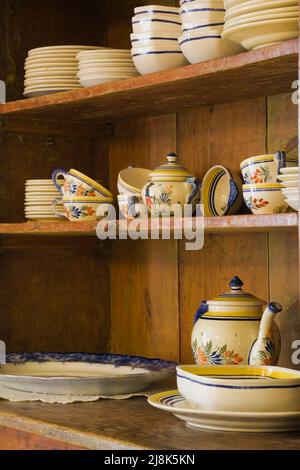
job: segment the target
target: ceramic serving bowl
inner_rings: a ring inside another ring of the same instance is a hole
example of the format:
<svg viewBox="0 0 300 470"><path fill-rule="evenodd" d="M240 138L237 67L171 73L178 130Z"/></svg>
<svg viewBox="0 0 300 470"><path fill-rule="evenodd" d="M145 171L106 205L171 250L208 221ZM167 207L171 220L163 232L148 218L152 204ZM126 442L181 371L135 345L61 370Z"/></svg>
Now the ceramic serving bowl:
<svg viewBox="0 0 300 470"><path fill-rule="evenodd" d="M72 198L75 197L96 197L113 199L113 195L105 188L97 182L80 172L72 168L69 172L63 169L58 169L53 172L52 176L52 180L55 186L64 197ZM62 187L60 179L58 178L62 178L66 181Z"/></svg>
<svg viewBox="0 0 300 470"><path fill-rule="evenodd" d="M139 15L132 18L132 28L134 33L142 33L158 31L163 28L165 32L166 31L180 32L181 22L179 16L165 15L152 14L146 14L142 16Z"/></svg>
<svg viewBox="0 0 300 470"><path fill-rule="evenodd" d="M117 184L119 193L122 195L123 194L129 197L134 196L140 197L142 189L148 180L151 170L133 167L129 167L121 171L118 176L118 182Z"/></svg>
<svg viewBox="0 0 300 470"><path fill-rule="evenodd" d="M102 217L98 215L98 210L101 205L106 205L113 204L113 199L103 198L86 198L59 198L54 200L52 204L54 215L58 217L65 218L72 222L86 221L84 222L99 220L105 216L105 213ZM58 207L63 203L64 208L63 213ZM107 211L108 213L108 206Z"/></svg>
<svg viewBox="0 0 300 470"><path fill-rule="evenodd" d="M278 175L282 168L287 167L293 167L297 165L297 160L294 160L287 158L285 152L280 151L275 154L271 154L265 155L254 156L245 160L241 164L241 170L245 184L275 183L277 180Z"/></svg>
<svg viewBox="0 0 300 470"><path fill-rule="evenodd" d="M179 38L179 42L182 52L189 62L193 64L205 61L233 55L242 52L243 48L240 45L227 40L222 39L221 32L212 30L209 32L204 32L195 33L195 31L191 34L187 32Z"/></svg>
<svg viewBox="0 0 300 470"><path fill-rule="evenodd" d="M201 202L204 206L204 213L205 217L223 216L237 213L241 207L243 202L242 189L242 181L240 177L237 173L233 172L222 166L215 166L208 171L208 172L205 176L202 185L202 193Z"/></svg>
<svg viewBox="0 0 300 470"><path fill-rule="evenodd" d="M154 47L164 48L167 50L170 46L172 50L177 48L180 49L178 42L179 33L156 31L156 32L145 33L141 34L131 34L131 43L134 48L142 48L156 46Z"/></svg>
<svg viewBox="0 0 300 470"><path fill-rule="evenodd" d="M189 5L190 4L186 4L181 7L180 11L180 15L182 23L196 23L200 24L204 23L208 24L213 23L219 23L224 22L225 13L225 9L221 7L209 7L205 8L197 6L193 4Z"/></svg>
<svg viewBox="0 0 300 470"><path fill-rule="evenodd" d="M131 220L135 219L139 217L145 217L149 214L147 208L144 204L141 196L128 196L124 194L118 195L118 204L120 212L125 219Z"/></svg>
<svg viewBox="0 0 300 470"><path fill-rule="evenodd" d="M178 16L179 14L179 8L175 7L159 5L144 5L146 6L136 7L134 10L135 15L138 16L147 14L152 13L152 14L167 15L171 15Z"/></svg>
<svg viewBox="0 0 300 470"><path fill-rule="evenodd" d="M177 382L179 391L193 409L200 409L204 411L264 412L291 412L300 411L300 371L271 366L263 366L259 367L253 366L178 366L177 371Z"/></svg>
<svg viewBox="0 0 300 470"><path fill-rule="evenodd" d="M181 50L178 50L177 47L172 50L166 49L168 50L155 47L144 48L146 49L138 48L132 48L132 55L133 61L139 73L142 75L154 73L183 66L188 63Z"/></svg>
<svg viewBox="0 0 300 470"><path fill-rule="evenodd" d="M223 32L224 24L224 22L204 22L200 23L185 23L183 24L181 29L182 33L190 32L195 31L203 31L213 29L220 29L222 33Z"/></svg>
<svg viewBox="0 0 300 470"><path fill-rule="evenodd" d="M268 214L282 213L287 212L288 206L285 200L284 196L282 192L282 185L278 183L264 183L266 184L248 185L243 185L243 193L245 202L250 211L255 215Z"/></svg>
<svg viewBox="0 0 300 470"><path fill-rule="evenodd" d="M298 37L298 19L296 18L286 19L277 19L254 22L235 26L228 29L225 28L222 37L238 43L242 45L244 48L249 50L267 46Z"/></svg>

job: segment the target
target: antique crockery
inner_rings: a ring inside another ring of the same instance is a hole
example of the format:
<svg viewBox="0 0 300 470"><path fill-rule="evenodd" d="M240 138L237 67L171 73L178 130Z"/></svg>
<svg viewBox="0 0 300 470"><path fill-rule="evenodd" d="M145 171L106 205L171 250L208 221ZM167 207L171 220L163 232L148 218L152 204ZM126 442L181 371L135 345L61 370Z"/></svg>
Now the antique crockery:
<svg viewBox="0 0 300 470"><path fill-rule="evenodd" d="M148 399L148 403L152 406L160 410L171 413L189 426L202 429L208 429L218 431L241 432L259 432L263 433L272 432L286 432L300 430L300 412L271 412L267 413L231 412L213 411L193 410L179 392L177 390L160 393L152 396Z"/></svg>
<svg viewBox="0 0 300 470"><path fill-rule="evenodd" d="M145 185L149 179L149 176L152 170L132 167L128 167L120 172L118 176L118 190L120 194L125 194L129 196L141 196L142 189Z"/></svg>
<svg viewBox="0 0 300 470"><path fill-rule="evenodd" d="M166 6L158 5L144 5L146 6L136 7L134 10L135 16L142 15L149 13L154 13L172 15L178 16L179 14L179 8L175 7Z"/></svg>
<svg viewBox="0 0 300 470"><path fill-rule="evenodd" d="M276 365L280 352L280 333L274 321L274 316L282 310L281 304L273 303L269 304L263 315L263 306L268 303L242 290L243 282L236 276L230 283L230 291L208 302L203 301L195 316L195 324L192 334L192 349L196 363L200 365L239 365L243 364L258 365Z"/></svg>
<svg viewBox="0 0 300 470"><path fill-rule="evenodd" d="M225 13L225 9L220 7L216 8L205 8L194 6L196 5L184 5L180 10L180 14L181 20L183 24L188 23L204 24L219 23L224 22Z"/></svg>
<svg viewBox="0 0 300 470"><path fill-rule="evenodd" d="M109 208L109 204L113 204L113 199L103 198L93 198L89 197L77 198L61 198L61 197L54 200L52 204L54 216L55 215L59 217L66 218L71 222L86 221L94 221L99 220L105 216L104 213L101 217L98 213L98 208L102 205L108 206L106 212L108 212ZM61 203L63 203L63 211L59 210L58 206L61 207Z"/></svg>
<svg viewBox="0 0 300 470"><path fill-rule="evenodd" d="M282 191L282 185L278 183L265 183L267 184L245 185L243 187L243 193L245 202L250 211L255 215L270 214L282 213L287 212L288 207L284 199Z"/></svg>
<svg viewBox="0 0 300 470"><path fill-rule="evenodd" d="M182 211L187 204L191 204L194 212L196 206L200 201L200 182L198 178L185 168L179 165L177 155L171 152L167 157L168 163L159 167L149 175L149 181L144 187L142 191L142 198L150 213L155 216L167 216L174 215L175 205L179 205Z"/></svg>
<svg viewBox="0 0 300 470"><path fill-rule="evenodd" d="M132 28L134 33L142 33L160 31L158 30L164 29L165 31L180 32L181 24L179 15L175 17L172 15L166 16L168 15L160 15L149 14L142 16L134 16L132 19Z"/></svg>
<svg viewBox="0 0 300 470"><path fill-rule="evenodd" d="M130 196L123 194L118 195L118 204L120 212L125 219L131 220L135 219L139 217L143 217L145 218L148 214L148 209L144 204L141 196Z"/></svg>
<svg viewBox="0 0 300 470"><path fill-rule="evenodd" d="M300 412L300 371L271 366L204 366L184 365L177 367L177 383L179 391L193 409L201 409L205 411L263 412Z"/></svg>
<svg viewBox="0 0 300 470"><path fill-rule="evenodd" d="M145 48L138 48L134 47L132 50L132 56L135 66L140 74L144 75L172 69L183 66L188 64L188 63L181 50L177 46L172 49L168 47L161 48L161 47L152 46Z"/></svg>
<svg viewBox="0 0 300 470"><path fill-rule="evenodd" d="M224 38L240 44L246 49L250 50L275 44L286 40L293 39L298 37L298 18L293 18L291 19L281 19L260 21L235 26L228 29L224 29L222 36Z"/></svg>
<svg viewBox="0 0 300 470"><path fill-rule="evenodd" d="M287 204L294 210L298 212L299 212L299 197L294 199L292 198L290 198L286 199Z"/></svg>
<svg viewBox="0 0 300 470"><path fill-rule="evenodd" d="M284 167L289 167L297 165L297 161L287 158L286 153L280 151L275 154L264 155L256 156L249 158L243 161L240 166L243 177L245 184L275 183L278 175Z"/></svg>
<svg viewBox="0 0 300 470"><path fill-rule="evenodd" d="M174 32L157 31L153 32L143 33L137 34L133 33L130 37L131 41L133 47L146 47L150 46L167 47L178 47L178 38L181 32Z"/></svg>
<svg viewBox="0 0 300 470"><path fill-rule="evenodd" d="M280 169L280 173L283 174L292 174L296 175L296 178L298 174L299 176L299 166L294 166L296 167L289 167Z"/></svg>
<svg viewBox="0 0 300 470"><path fill-rule="evenodd" d="M246 3L227 9L225 16L226 21L234 18L243 17L254 16L258 16L258 17L267 12L284 13L287 12L298 12L299 8L297 0L290 0L284 5L281 0L267 1L258 0L256 1L249 1Z"/></svg>
<svg viewBox="0 0 300 470"><path fill-rule="evenodd" d="M92 179L76 170L72 169L68 172L63 169L58 169L53 172L52 176L52 180L54 184L64 197L97 197L113 199L113 195L105 188L101 185ZM59 181L59 177L64 177L65 183L62 187Z"/></svg>
<svg viewBox="0 0 300 470"><path fill-rule="evenodd" d="M242 25L251 23L271 20L282 19L289 19L287 18L293 19L298 18L299 14L299 12L288 12L284 13L282 12L276 13L272 13L270 9L264 14L261 13L260 17L255 15L253 16L250 15L245 17L236 17L230 20L226 20L224 30L227 30L239 25Z"/></svg>
<svg viewBox="0 0 300 470"><path fill-rule="evenodd" d="M211 168L205 176L202 185L201 198L201 202L204 206L204 215L208 217L219 216L223 216L237 213L241 207L243 202L242 189L242 182L240 177L237 173L233 172L222 166L218 165Z"/></svg>
<svg viewBox="0 0 300 470"><path fill-rule="evenodd" d="M101 396L110 397L132 394L144 391L152 384L173 375L175 371L175 364L167 361L137 357L105 354L55 353L19 353L7 355L7 364L0 367L0 397L14 401L43 401L51 403L70 403L78 401L91 401L98 400Z"/></svg>
<svg viewBox="0 0 300 470"><path fill-rule="evenodd" d="M233 55L242 52L243 48L239 45L230 41L222 39L221 32L211 30L211 32L201 32L195 35L195 31L191 36L188 32L179 38L179 42L182 52L189 62L193 64L205 61Z"/></svg>

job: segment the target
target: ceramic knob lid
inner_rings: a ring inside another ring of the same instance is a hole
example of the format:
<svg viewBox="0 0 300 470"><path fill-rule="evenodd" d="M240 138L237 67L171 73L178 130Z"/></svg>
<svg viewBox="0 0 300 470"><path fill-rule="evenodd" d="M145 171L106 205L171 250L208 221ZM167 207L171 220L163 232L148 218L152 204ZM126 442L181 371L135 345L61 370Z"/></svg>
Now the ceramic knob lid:
<svg viewBox="0 0 300 470"><path fill-rule="evenodd" d="M260 308L268 303L263 300L256 297L250 293L244 291L242 288L244 284L242 280L236 275L231 281L229 285L230 287L230 291L222 294L208 302L209 305L216 306L223 306L246 307L256 307Z"/></svg>
<svg viewBox="0 0 300 470"><path fill-rule="evenodd" d="M150 173L150 177L151 181L182 182L186 182L186 180L190 178L194 178L194 175L188 170L184 167L178 164L178 158L175 153L171 153L167 155L167 162L156 169Z"/></svg>

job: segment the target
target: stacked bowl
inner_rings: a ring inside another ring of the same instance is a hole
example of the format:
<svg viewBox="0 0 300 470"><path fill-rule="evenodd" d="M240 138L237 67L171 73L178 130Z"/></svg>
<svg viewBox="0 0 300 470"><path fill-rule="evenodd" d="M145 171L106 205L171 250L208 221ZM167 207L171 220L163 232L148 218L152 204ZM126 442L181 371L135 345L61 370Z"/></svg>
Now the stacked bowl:
<svg viewBox="0 0 300 470"><path fill-rule="evenodd" d="M143 75L153 73L186 65L187 63L178 43L178 39L181 33L181 23L178 8L152 5L150 6L139 7L135 8L135 15L132 20L133 34L131 34L132 52L133 61L139 73Z"/></svg>
<svg viewBox="0 0 300 470"><path fill-rule="evenodd" d="M137 76L138 74L132 60L130 50L102 48L100 49L80 52L77 57L79 62L79 68L78 77L80 84L84 87L94 86L99 84L121 80Z"/></svg>
<svg viewBox="0 0 300 470"><path fill-rule="evenodd" d="M281 172L288 172L290 167L297 165L297 161L292 159L287 158L285 152L278 151L276 154L262 155L249 158L241 163L241 169L245 184L243 187L243 193L245 202L250 211L255 215L280 213L287 212L288 208L288 204L282 191L283 185L278 180L278 174Z"/></svg>
<svg viewBox="0 0 300 470"><path fill-rule="evenodd" d="M299 8L298 0L251 0L247 1L235 0L224 0L226 10L224 31L222 37L235 42L241 45L246 49L250 50L268 46L298 37L298 30Z"/></svg>
<svg viewBox="0 0 300 470"><path fill-rule="evenodd" d="M78 66L77 54L81 51L93 49L93 46L52 46L50 47L43 47L30 50L25 62L25 86L24 95L27 97L32 97L80 88L80 84L77 76Z"/></svg>
<svg viewBox="0 0 300 470"><path fill-rule="evenodd" d="M182 23L182 34L179 40L180 47L183 53L191 64L233 55L243 51L241 46L229 40L222 38L222 34L224 25L225 11L223 0L195 0L189 1L181 0L180 16Z"/></svg>
<svg viewBox="0 0 300 470"><path fill-rule="evenodd" d="M284 196L286 202L293 210L299 211L299 166L295 167L289 167L281 169L280 173L281 173L277 180L281 182L282 188L282 192Z"/></svg>
<svg viewBox="0 0 300 470"><path fill-rule="evenodd" d="M120 213L125 219L134 219L141 216L147 216L148 212L147 207L143 205L142 194L142 190L149 179L149 176L152 170L130 167L119 172L118 181L118 189L119 193L118 198L118 202Z"/></svg>
<svg viewBox="0 0 300 470"><path fill-rule="evenodd" d="M54 214L52 204L53 200L59 196L60 194L53 184L52 180L27 180L25 187L25 218L29 220L52 220L59 219ZM62 203L60 208L62 209Z"/></svg>

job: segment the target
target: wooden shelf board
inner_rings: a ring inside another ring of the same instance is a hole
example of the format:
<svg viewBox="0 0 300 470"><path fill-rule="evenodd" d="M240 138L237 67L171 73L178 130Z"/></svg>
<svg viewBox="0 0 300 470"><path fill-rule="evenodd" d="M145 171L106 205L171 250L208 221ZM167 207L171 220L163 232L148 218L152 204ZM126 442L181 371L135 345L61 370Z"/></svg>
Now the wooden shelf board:
<svg viewBox="0 0 300 470"><path fill-rule="evenodd" d="M244 449L253 450L298 450L300 446L300 432L273 434L251 434L212 431L189 428L181 421L172 415L155 409L149 406L145 397L119 401L111 400L103 400L93 403L72 404L64 406L35 403L11 403L1 400L0 407L0 434L1 440L0 447L6 445L9 450L10 441L10 429L39 437L34 448L34 439L27 439L27 450L38 449L46 438L49 449L57 448L57 442L92 450L133 450L137 449L158 450L240 450ZM54 440L52 447L49 439Z"/></svg>
<svg viewBox="0 0 300 470"><path fill-rule="evenodd" d="M291 229L289 230L297 229L298 225L298 213L287 213L285 214L263 215L259 216L249 215L242 215L222 217L204 218L205 233L249 232L264 232ZM7 224L4 223L0 224L0 236L32 236L36 235L41 236L96 236L97 222L77 222L73 223L66 221L58 222L38 221L36 222L13 223ZM176 227L181 227L184 223L184 219L173 219L170 224L171 234ZM166 222L162 220L160 224L160 229L169 227ZM192 226L195 231L197 224L197 219L193 217L192 222ZM120 227L120 221L116 224ZM150 229L146 231L150 234ZM189 223L192 221L186 219Z"/></svg>
<svg viewBox="0 0 300 470"><path fill-rule="evenodd" d="M291 86L293 81L297 79L298 63L298 40L292 40L277 45L252 51L229 57L135 78L62 93L27 99L0 105L0 116L7 119L11 117L54 119L77 121L95 119L105 122L112 122L128 117L134 117L163 114L201 105L210 105L272 95L292 91Z"/></svg>

